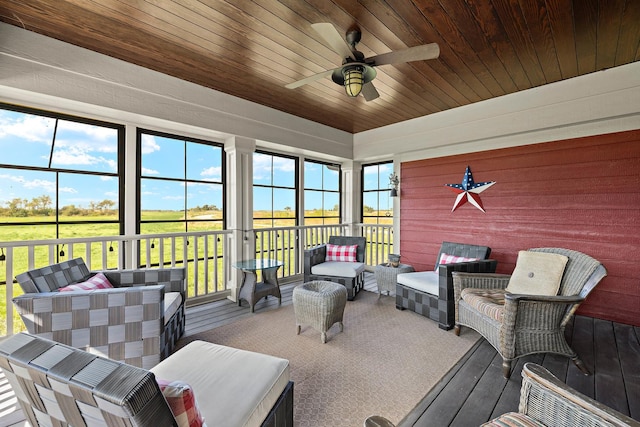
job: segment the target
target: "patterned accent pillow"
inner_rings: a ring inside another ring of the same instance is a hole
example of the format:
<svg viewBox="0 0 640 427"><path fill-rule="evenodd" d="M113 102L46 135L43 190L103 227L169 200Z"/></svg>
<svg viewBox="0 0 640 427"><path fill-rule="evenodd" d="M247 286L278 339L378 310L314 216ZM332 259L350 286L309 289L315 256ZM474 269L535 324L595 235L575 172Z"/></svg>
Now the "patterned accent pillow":
<svg viewBox="0 0 640 427"><path fill-rule="evenodd" d="M470 262L479 260L479 258L470 258L458 256L451 255L446 253L442 253L439 260L438 265L451 264L453 263ZM436 270L437 272L437 267Z"/></svg>
<svg viewBox="0 0 640 427"><path fill-rule="evenodd" d="M179 427L206 427L203 417L200 412L193 390L190 385L182 381L171 381L155 378L176 420Z"/></svg>
<svg viewBox="0 0 640 427"><path fill-rule="evenodd" d="M104 289L113 288L113 287L107 278L103 273L97 273L86 281L69 285L65 287L60 288L59 291L62 292L70 291L87 290Z"/></svg>
<svg viewBox="0 0 640 427"><path fill-rule="evenodd" d="M356 259L358 245L351 245L343 246L330 244L326 244L326 254L325 261L355 262L357 262L357 257Z"/></svg>

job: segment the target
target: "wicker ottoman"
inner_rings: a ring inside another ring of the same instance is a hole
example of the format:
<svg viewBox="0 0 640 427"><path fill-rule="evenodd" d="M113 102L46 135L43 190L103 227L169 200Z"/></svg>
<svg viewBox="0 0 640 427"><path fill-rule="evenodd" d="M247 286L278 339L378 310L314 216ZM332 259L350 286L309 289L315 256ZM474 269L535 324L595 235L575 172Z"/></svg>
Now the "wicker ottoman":
<svg viewBox="0 0 640 427"><path fill-rule="evenodd" d="M308 324L315 329L321 332L321 339L322 343L326 343L326 333L333 324L339 323L340 331L343 331L343 314L347 299L347 290L345 286L336 283L325 281L312 281L297 286L294 288L292 296L297 329L297 334L300 334L302 323Z"/></svg>

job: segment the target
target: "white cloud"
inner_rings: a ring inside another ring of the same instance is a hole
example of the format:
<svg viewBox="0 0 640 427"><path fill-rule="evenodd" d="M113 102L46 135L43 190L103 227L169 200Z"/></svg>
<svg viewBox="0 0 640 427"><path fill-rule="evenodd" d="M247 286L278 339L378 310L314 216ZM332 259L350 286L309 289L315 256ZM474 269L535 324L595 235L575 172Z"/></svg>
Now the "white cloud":
<svg viewBox="0 0 640 427"><path fill-rule="evenodd" d="M17 137L23 140L48 144L51 144L55 119L31 115L25 115L21 114L17 117L13 117L16 113L5 112L0 114L0 139L8 137Z"/></svg>
<svg viewBox="0 0 640 427"><path fill-rule="evenodd" d="M141 148L142 154L149 154L156 151L160 150L160 147L155 140L155 136L146 134L142 134L141 144Z"/></svg>
<svg viewBox="0 0 640 427"><path fill-rule="evenodd" d="M165 200L182 200L185 198L182 196L163 196L162 199Z"/></svg>
<svg viewBox="0 0 640 427"><path fill-rule="evenodd" d="M221 167L210 167L203 170L200 175L203 177L206 177L214 179L221 179Z"/></svg>
<svg viewBox="0 0 640 427"><path fill-rule="evenodd" d="M157 175L160 173L156 170L143 167L142 168L142 174L145 175Z"/></svg>

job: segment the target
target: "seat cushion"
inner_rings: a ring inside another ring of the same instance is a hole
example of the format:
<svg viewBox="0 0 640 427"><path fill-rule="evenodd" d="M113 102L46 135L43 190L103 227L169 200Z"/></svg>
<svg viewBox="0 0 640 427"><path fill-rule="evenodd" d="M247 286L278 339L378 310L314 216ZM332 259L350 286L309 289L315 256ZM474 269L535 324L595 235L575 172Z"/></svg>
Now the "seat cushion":
<svg viewBox="0 0 640 427"><path fill-rule="evenodd" d="M486 316L501 322L504 316L504 310L505 290L499 289L488 289L466 288L461 291L461 297L467 304Z"/></svg>
<svg viewBox="0 0 640 427"><path fill-rule="evenodd" d="M436 296L439 296L439 278L438 273L431 271L423 271L421 272L417 272L401 273L397 275L397 283L416 290Z"/></svg>
<svg viewBox="0 0 640 427"><path fill-rule="evenodd" d="M347 262L329 261L318 264L311 267L311 272L313 275L324 276L349 277L356 277L365 271L365 264L357 262Z"/></svg>
<svg viewBox="0 0 640 427"><path fill-rule="evenodd" d="M526 415L519 413L514 412L510 412L502 415L488 422L481 425L481 427L546 427L545 425Z"/></svg>
<svg viewBox="0 0 640 427"><path fill-rule="evenodd" d="M155 366L150 370L159 378L171 381L184 381L192 386L205 422L208 426L247 427L260 426L290 380L289 364L287 360L263 354L242 350L201 341L193 341Z"/></svg>
<svg viewBox="0 0 640 427"><path fill-rule="evenodd" d="M167 292L164 296L164 323L166 324L177 311L180 307L182 303L182 296L180 292Z"/></svg>

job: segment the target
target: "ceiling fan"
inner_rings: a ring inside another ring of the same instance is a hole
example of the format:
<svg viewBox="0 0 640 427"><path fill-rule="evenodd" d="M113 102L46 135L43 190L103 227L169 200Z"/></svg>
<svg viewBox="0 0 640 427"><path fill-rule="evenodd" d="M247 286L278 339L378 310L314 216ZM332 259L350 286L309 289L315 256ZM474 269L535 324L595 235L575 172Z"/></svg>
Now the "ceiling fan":
<svg viewBox="0 0 640 427"><path fill-rule="evenodd" d="M379 94L372 82L377 73L374 68L381 65L416 61L434 59L438 57L440 52L438 44L434 43L412 47L365 58L363 54L356 49L356 45L361 39L361 31L356 28L348 31L344 40L333 25L329 23L316 23L311 26L320 36L324 38L331 48L343 57L343 62L341 66L333 69L327 70L286 85L287 89L293 89L315 81L330 75L333 81L337 84L345 87L346 94L351 97L356 97L361 93L367 102L378 98Z"/></svg>

